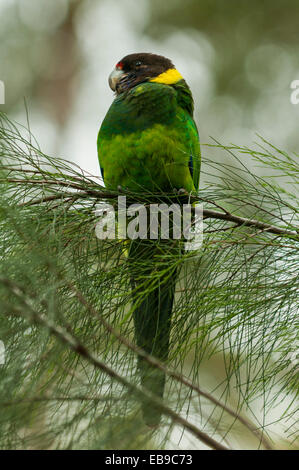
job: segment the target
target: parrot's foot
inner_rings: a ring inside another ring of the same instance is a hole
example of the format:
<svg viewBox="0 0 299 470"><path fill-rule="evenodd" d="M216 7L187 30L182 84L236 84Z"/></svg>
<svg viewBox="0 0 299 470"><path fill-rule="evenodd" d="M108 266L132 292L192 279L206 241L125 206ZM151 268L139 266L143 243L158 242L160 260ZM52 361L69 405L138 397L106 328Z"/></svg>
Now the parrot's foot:
<svg viewBox="0 0 299 470"><path fill-rule="evenodd" d="M180 188L178 191L178 195L189 195L188 190L187 192L184 188Z"/></svg>
<svg viewBox="0 0 299 470"><path fill-rule="evenodd" d="M184 188L176 189L178 188L173 188L173 192L174 194L183 195L189 195L189 194Z"/></svg>
<svg viewBox="0 0 299 470"><path fill-rule="evenodd" d="M130 190L126 187L124 187L120 185L118 185L117 188L118 192L122 192L124 193L129 191Z"/></svg>

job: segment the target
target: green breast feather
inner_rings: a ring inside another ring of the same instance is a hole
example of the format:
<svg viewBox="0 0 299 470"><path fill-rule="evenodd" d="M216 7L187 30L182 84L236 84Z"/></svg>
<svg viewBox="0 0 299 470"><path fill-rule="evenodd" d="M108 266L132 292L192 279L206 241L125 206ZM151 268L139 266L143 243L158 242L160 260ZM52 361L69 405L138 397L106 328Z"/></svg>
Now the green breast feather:
<svg viewBox="0 0 299 470"><path fill-rule="evenodd" d="M193 102L191 93L183 80L172 86L149 82L143 83L115 98L101 126L98 137L98 155L106 186L115 190L119 185L134 191L170 191L174 188L183 188L189 192L198 188L200 167L200 149L197 129L192 117L193 111Z"/></svg>

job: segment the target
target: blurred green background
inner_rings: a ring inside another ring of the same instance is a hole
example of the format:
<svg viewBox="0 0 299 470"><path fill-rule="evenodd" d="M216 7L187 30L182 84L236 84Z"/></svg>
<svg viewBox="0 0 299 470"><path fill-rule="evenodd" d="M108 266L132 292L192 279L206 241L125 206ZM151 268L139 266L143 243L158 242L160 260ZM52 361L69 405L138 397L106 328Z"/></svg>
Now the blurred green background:
<svg viewBox="0 0 299 470"><path fill-rule="evenodd" d="M0 107L19 122L25 122L24 97L28 105L31 128L43 151L56 156L60 155L78 164L95 175L99 174L96 150L96 137L99 126L113 98L107 82L107 77L117 61L126 54L139 51L160 53L171 58L191 87L195 98L196 116L202 143L211 142L210 135L224 144L252 145L259 134L281 148L294 152L299 146L299 134L298 129L299 105L290 104L291 82L299 77L299 55L298 34L299 2L295 0L183 0L137 0L0 0L0 77L6 87L6 104Z"/></svg>
<svg viewBox="0 0 299 470"><path fill-rule="evenodd" d="M284 150L299 153L299 106L291 103L291 83L299 77L299 44L298 40L299 0L166 0L30 0L0 0L0 78L5 84L6 103L0 106L0 110L8 112L9 117L26 125L25 98L31 128L42 150L50 155L60 156L76 163L94 175L100 175L96 146L97 132L113 98L107 79L113 67L124 55L134 52L153 52L169 57L190 85L195 99L195 115L202 143L214 143L211 136L222 143L253 146L258 134ZM223 358L215 357L208 360L202 376L206 387L211 389L225 378ZM224 153L203 147L203 155L219 159L227 158ZM282 412L278 408L272 411L273 432L280 433L281 429L275 422ZM256 173L265 171L255 166Z"/></svg>

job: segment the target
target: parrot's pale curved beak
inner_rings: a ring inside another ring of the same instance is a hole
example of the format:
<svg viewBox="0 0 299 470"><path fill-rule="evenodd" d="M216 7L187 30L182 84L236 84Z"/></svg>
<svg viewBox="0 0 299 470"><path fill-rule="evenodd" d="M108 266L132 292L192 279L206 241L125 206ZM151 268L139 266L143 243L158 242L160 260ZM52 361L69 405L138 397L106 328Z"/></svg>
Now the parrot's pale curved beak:
<svg viewBox="0 0 299 470"><path fill-rule="evenodd" d="M116 91L117 85L120 79L124 76L124 72L121 69L115 68L111 73L109 76L109 80L108 78L110 88L114 91Z"/></svg>

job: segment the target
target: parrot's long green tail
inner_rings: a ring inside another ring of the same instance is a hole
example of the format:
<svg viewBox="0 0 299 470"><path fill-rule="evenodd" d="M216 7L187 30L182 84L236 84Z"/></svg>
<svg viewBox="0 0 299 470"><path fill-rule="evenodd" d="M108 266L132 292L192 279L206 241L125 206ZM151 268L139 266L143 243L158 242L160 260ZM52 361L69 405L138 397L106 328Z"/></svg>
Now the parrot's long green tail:
<svg viewBox="0 0 299 470"><path fill-rule="evenodd" d="M146 294L144 279L148 276L149 282L152 278L154 267L153 257L152 255L147 266L146 259L142 256L143 270L142 280L131 275L131 279L134 307L134 314L135 338L137 345L143 349L149 354L164 362L168 359L171 323L171 319L177 273L175 268L169 273L156 276L154 282L154 287ZM160 398L163 398L165 383L165 374L157 368L152 366L140 356L138 359L138 368L141 380L141 385ZM152 402L144 401L142 404L142 412L145 423L150 426L155 426L159 424L161 413L157 407L156 409ZM160 271L156 264L156 269L155 274Z"/></svg>

